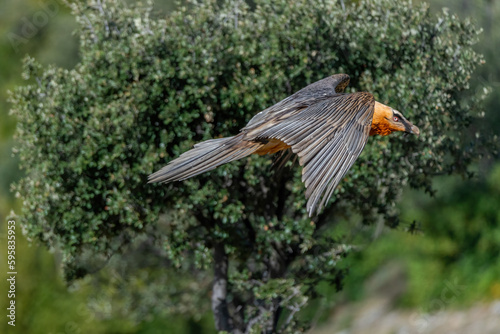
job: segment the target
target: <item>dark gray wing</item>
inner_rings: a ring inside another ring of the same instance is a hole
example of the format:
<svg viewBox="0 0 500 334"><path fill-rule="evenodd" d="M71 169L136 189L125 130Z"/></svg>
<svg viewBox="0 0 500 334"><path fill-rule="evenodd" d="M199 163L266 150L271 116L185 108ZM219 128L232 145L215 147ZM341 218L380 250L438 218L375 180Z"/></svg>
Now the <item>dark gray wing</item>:
<svg viewBox="0 0 500 334"><path fill-rule="evenodd" d="M265 124L269 126L282 119L289 117L303 109L318 102L338 95L343 92L349 83L350 79L347 74L336 74L313 83L307 86L272 106L255 115L241 131L250 131L257 128L261 128Z"/></svg>
<svg viewBox="0 0 500 334"><path fill-rule="evenodd" d="M372 94L362 92L350 94L337 94L325 99L320 99L306 107L292 112L286 117L269 118L267 122L262 124L257 128L249 129L245 140L259 140L273 138L278 139L291 146L293 152L299 156L299 163L303 166L302 179L306 187L307 209L311 217L314 212L319 212L331 196L336 187L361 153L368 139L373 115L375 101Z"/></svg>

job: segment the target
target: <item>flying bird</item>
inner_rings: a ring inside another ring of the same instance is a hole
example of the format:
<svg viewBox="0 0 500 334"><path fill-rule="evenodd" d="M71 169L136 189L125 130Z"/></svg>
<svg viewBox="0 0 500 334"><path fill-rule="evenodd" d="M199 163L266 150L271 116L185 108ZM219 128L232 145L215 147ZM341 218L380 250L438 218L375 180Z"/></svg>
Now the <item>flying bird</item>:
<svg viewBox="0 0 500 334"><path fill-rule="evenodd" d="M334 190L358 157L364 148L369 136L378 135L384 136L396 131L400 131L419 135L419 129L405 118L400 112L375 100L372 94L367 92L343 93L351 78L345 74L336 74L311 84L272 106L256 114L236 136L209 140L197 144L190 150L184 153L161 169L148 177L149 183L156 182L166 183L183 180L213 169L219 166L252 154L265 155L289 149L299 157L299 163L302 167L302 180L306 186L307 209L309 216L319 213L332 195Z"/></svg>

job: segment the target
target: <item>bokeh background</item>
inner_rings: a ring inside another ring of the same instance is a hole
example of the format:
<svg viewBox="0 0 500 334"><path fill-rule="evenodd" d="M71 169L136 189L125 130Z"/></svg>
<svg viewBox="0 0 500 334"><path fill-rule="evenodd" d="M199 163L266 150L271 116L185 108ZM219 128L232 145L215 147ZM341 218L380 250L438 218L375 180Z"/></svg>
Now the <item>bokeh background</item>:
<svg viewBox="0 0 500 334"><path fill-rule="evenodd" d="M347 260L352 266L344 291L339 294L324 288L331 298L314 301L301 316L313 318L319 333L333 317L337 323L347 309L352 318L374 299L373 291L384 291L383 287L389 287L396 302L389 309L376 304L378 309L398 316L417 329L428 330L432 321L426 314L430 312L451 312L455 309L475 309L492 305L500 298L500 256L486 252L490 243L500 243L500 158L494 157L476 162L474 179L467 180L457 177L443 176L435 180L436 195L432 197L409 189L404 192L400 206L403 221L414 228L418 238L404 230L384 231L370 246L369 250L350 256ZM107 293L97 297L92 291L95 280L83 279L67 287L60 274L60 261L57 250L49 250L27 240L17 232L17 325L14 330L3 321L0 325L1 332L41 333L214 333L212 315L202 313L167 317L151 311L147 316L131 314L130 300L107 298ZM22 208L9 186L22 175L12 151L16 119L9 115L8 90L23 84L22 71L22 59L27 53L43 64L52 64L69 69L79 61L77 36L72 33L76 27L76 23L68 8L61 1L17 0L2 0L0 12L0 194L0 236L1 250L6 249L6 218L12 210L20 212ZM472 21L484 29L475 50L484 55L486 63L477 70L472 80L471 90L490 86L491 91L486 101L486 116L483 123L474 125L493 135L500 133L500 58L498 54L500 43L500 0L460 0L454 1L430 0L429 3L433 12L448 10ZM175 5L169 0L155 0L155 9L159 15L166 15ZM104 271L102 281L113 281L113 275ZM6 258L2 254L0 261L2 272L6 267ZM6 297L1 296L0 305L4 309ZM6 291L5 279L1 281L1 291ZM25 31L27 22L31 22L32 29ZM152 294L150 303L154 304L157 297ZM12 34L25 37L16 40Z"/></svg>

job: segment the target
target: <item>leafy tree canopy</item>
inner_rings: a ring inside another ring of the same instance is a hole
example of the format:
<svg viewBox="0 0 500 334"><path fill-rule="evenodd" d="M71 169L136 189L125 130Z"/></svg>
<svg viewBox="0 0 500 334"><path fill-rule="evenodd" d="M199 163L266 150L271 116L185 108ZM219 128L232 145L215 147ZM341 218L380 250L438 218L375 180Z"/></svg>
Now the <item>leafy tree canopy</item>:
<svg viewBox="0 0 500 334"><path fill-rule="evenodd" d="M22 222L27 236L62 250L68 281L84 275L121 251L140 235L145 235L166 253L166 266L189 272L202 272L213 265L215 281L212 303L217 329L230 331L271 330L302 330L306 325L297 324L294 314L306 303L320 280L340 285L343 274L335 265L350 248L341 237L328 232L335 221L343 217L370 223L378 220L393 228L399 224L395 204L404 184L432 193L431 178L439 174L456 173L467 174L467 168L486 143L478 132L469 137L469 126L475 117L482 116L481 102L486 91L469 91L469 78L482 59L472 48L479 32L469 23L445 12L434 18L425 6L413 7L410 1L371 0L357 1L280 1L257 0L250 6L239 0L192 2L163 19L155 18L150 6L128 7L118 2L80 2L71 6L79 24L81 61L71 70L41 66L32 58L25 59L26 86L18 87L11 96L12 112L18 119L16 153L26 174L13 188L23 200ZM147 176L201 140L235 135L253 115L308 84L335 73L348 73L351 77L350 91L371 91L379 101L399 109L422 130L419 138L397 135L371 138L360 158L336 191L325 212L311 220L307 216L299 166L273 171L271 158L254 156L186 181L167 185L146 184Z"/></svg>

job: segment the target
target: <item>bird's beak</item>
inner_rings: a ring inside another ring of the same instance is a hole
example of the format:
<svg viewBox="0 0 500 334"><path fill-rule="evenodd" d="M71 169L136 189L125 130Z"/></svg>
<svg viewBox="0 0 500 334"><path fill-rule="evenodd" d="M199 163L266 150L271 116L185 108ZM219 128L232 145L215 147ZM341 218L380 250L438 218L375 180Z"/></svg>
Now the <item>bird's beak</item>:
<svg viewBox="0 0 500 334"><path fill-rule="evenodd" d="M418 136L419 136L420 132L419 128L416 126L412 124L411 125L410 133L414 134Z"/></svg>

